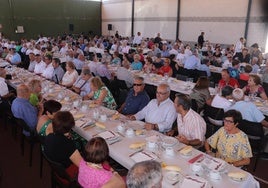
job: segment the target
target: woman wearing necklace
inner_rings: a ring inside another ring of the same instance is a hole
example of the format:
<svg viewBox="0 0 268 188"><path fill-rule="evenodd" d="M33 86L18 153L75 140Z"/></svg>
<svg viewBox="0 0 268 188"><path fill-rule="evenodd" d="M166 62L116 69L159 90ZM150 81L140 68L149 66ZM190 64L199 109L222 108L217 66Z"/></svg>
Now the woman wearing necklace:
<svg viewBox="0 0 268 188"><path fill-rule="evenodd" d="M259 76L255 75L251 75L249 76L248 85L243 88L243 90L245 94L246 95L250 95L248 94L254 95L258 97L260 97L264 100L267 100L267 96L264 89L261 84L261 80Z"/></svg>
<svg viewBox="0 0 268 188"><path fill-rule="evenodd" d="M215 134L208 138L205 144L206 153L213 154L210 148L217 149L216 157L220 158L233 165L237 167L245 166L250 164L250 158L252 157L252 153L250 144L247 135L238 128L236 127L242 119L241 113L235 110L228 110L224 115L224 126L219 129Z"/></svg>
<svg viewBox="0 0 268 188"><path fill-rule="evenodd" d="M81 186L85 188L90 188L111 187L125 187L125 184L121 177L107 165L107 161L109 156L109 149L107 144L103 138L99 137L95 137L88 141L88 142L85 147L85 153L84 160L82 159L80 163L79 168L78 181Z"/></svg>

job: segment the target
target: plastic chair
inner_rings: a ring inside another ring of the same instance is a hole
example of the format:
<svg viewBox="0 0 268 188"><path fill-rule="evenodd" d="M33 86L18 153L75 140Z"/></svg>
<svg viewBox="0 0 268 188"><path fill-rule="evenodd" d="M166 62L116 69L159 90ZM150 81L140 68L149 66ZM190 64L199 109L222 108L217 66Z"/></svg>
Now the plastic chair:
<svg viewBox="0 0 268 188"><path fill-rule="evenodd" d="M253 122L245 120L243 120L239 123L238 128L241 130L246 134L247 134L251 147L253 154L256 158L253 170L254 172L256 169L258 160L259 160L263 157L264 159L265 155L264 151L265 144L264 144L266 140L264 136L264 132L262 124L257 122ZM268 157L266 154L266 159L268 159Z"/></svg>

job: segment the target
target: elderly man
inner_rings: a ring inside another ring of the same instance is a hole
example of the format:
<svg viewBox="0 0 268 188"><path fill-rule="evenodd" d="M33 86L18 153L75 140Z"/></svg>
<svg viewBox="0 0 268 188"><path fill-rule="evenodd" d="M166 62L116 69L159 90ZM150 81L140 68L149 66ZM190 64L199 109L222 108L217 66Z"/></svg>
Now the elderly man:
<svg viewBox="0 0 268 188"><path fill-rule="evenodd" d="M82 54L78 54L77 58L74 59L73 62L77 71L80 73L81 72L83 67L85 64L85 56Z"/></svg>
<svg viewBox="0 0 268 188"><path fill-rule="evenodd" d="M16 46L11 45L9 48L9 52L5 59L7 61L11 64L13 65L17 65L21 63L21 56L16 52L15 47Z"/></svg>
<svg viewBox="0 0 268 188"><path fill-rule="evenodd" d="M29 53L29 62L28 71L33 72L34 72L35 66L36 65L35 56L33 52Z"/></svg>
<svg viewBox="0 0 268 188"><path fill-rule="evenodd" d="M58 84L61 83L63 77L65 73L63 69L60 65L60 59L58 58L53 58L52 63L52 65L54 69L52 75L52 79L54 82Z"/></svg>
<svg viewBox="0 0 268 188"><path fill-rule="evenodd" d="M251 102L244 101L244 93L242 89L238 88L235 88L232 93L233 97L236 102L230 109L233 109L238 111L242 114L242 118L249 121L254 122L258 122L260 123L267 128L268 128L268 123L265 119L265 117L262 113L256 106L256 105Z"/></svg>
<svg viewBox="0 0 268 188"><path fill-rule="evenodd" d="M133 89L131 89L128 93L127 97L125 101L119 109L118 111L123 114L126 115L131 115L135 114L141 110L149 103L150 99L146 91L144 91L145 84L144 83L144 78L142 77L135 77L134 80Z"/></svg>
<svg viewBox="0 0 268 188"><path fill-rule="evenodd" d="M160 163L156 161L151 160L149 161L145 161L137 163L130 169L127 175L126 183L128 188L160 188L162 184L162 179L163 177L162 172L162 168Z"/></svg>
<svg viewBox="0 0 268 188"><path fill-rule="evenodd" d="M128 88L132 87L133 83L133 78L132 73L131 75L129 71L130 65L130 63L125 61L123 62L122 63L122 67L120 67L117 69L117 73L116 75L118 80L124 80Z"/></svg>
<svg viewBox="0 0 268 188"><path fill-rule="evenodd" d="M41 60L43 59L42 58L40 54L41 53L36 53L35 56L36 66L35 64L34 73L37 74L42 74L46 66L45 62Z"/></svg>
<svg viewBox="0 0 268 188"><path fill-rule="evenodd" d="M52 56L50 55L46 55L45 58L45 63L46 65L44 70L42 74L42 76L46 78L47 79L52 79L54 69L52 65Z"/></svg>
<svg viewBox="0 0 268 188"><path fill-rule="evenodd" d="M225 86L229 85L230 86L234 88L235 88L239 87L239 83L238 82L235 78L231 78L227 69L223 69L221 73L221 75L222 79L219 82L219 87L222 88Z"/></svg>
<svg viewBox="0 0 268 188"><path fill-rule="evenodd" d="M218 108L221 108L225 110L223 111L227 111L232 105L232 102L228 99L230 99L234 98L232 97L232 93L234 89L234 88L230 86L227 86L223 87L221 91L221 95L217 94L217 96L216 94L212 101L211 106Z"/></svg>
<svg viewBox="0 0 268 188"><path fill-rule="evenodd" d="M73 85L72 88L73 91L79 94L83 97L89 94L91 90L90 87L90 81L92 77L91 73L89 69L90 68L83 68L81 74L77 79Z"/></svg>
<svg viewBox="0 0 268 188"><path fill-rule="evenodd" d="M157 88L156 95L156 99L152 99L143 109L134 115L129 117L131 118L129 119L136 120L134 119L140 120L145 119L145 128L148 130L156 130L163 133L170 131L172 127L172 125L176 118L176 111L174 105L174 103L170 100L169 95L170 97L170 89L169 85L165 84L160 84Z"/></svg>
<svg viewBox="0 0 268 188"><path fill-rule="evenodd" d="M198 146L196 147L203 145L203 144L205 140L206 128L206 124L203 118L197 113L193 110L191 108L191 100L189 96L182 94L176 94L176 99L175 97L174 103L177 113L178 111L177 124L179 136L178 134L177 138L178 140L183 143L187 145Z"/></svg>
<svg viewBox="0 0 268 188"><path fill-rule="evenodd" d="M28 87L24 84L22 84L18 86L17 91L17 97L13 102L11 108L13 115L17 118L23 119L28 126L33 130L35 130L37 124L38 116L40 116L42 114L42 110L39 111L39 113L38 113L38 109L30 104L29 99L30 95L30 91ZM23 132L25 136L29 136L29 133L25 131Z"/></svg>

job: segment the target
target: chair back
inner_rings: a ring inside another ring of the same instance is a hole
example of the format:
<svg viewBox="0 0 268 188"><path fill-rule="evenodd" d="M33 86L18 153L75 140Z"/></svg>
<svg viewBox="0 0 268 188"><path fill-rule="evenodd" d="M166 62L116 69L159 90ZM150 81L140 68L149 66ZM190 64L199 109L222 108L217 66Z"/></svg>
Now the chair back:
<svg viewBox="0 0 268 188"><path fill-rule="evenodd" d="M223 124L224 110L221 108L217 108L207 104L205 104L204 109L204 116L205 120L207 120L214 125L218 126L222 126Z"/></svg>
<svg viewBox="0 0 268 188"><path fill-rule="evenodd" d="M195 110L194 111L199 113L199 110L197 102L195 99L191 99L191 109Z"/></svg>
<svg viewBox="0 0 268 188"><path fill-rule="evenodd" d="M50 175L54 176L51 178L57 181L56 183L62 185L59 187L80 187L77 181L77 177L73 178L67 173L66 169L63 164L56 162L52 160L43 152L42 153L42 154L45 159L49 164L50 168L51 166L52 174Z"/></svg>
<svg viewBox="0 0 268 188"><path fill-rule="evenodd" d="M17 125L23 129L24 131L29 132L31 137L35 137L37 134L35 129L33 130L29 127L23 119L14 117L14 118L16 125Z"/></svg>
<svg viewBox="0 0 268 188"><path fill-rule="evenodd" d="M257 122L253 122L245 120L243 120L239 123L238 128L246 134L247 134L253 152L258 153L262 151L263 150L264 140L264 132L262 124Z"/></svg>
<svg viewBox="0 0 268 188"><path fill-rule="evenodd" d="M245 87L248 83L247 81L239 79L237 79L239 84L239 86L241 89Z"/></svg>

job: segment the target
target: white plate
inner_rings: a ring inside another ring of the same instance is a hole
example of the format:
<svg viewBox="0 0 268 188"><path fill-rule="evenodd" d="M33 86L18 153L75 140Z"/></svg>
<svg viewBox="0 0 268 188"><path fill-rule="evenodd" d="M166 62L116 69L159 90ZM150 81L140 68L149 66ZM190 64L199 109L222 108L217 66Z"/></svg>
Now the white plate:
<svg viewBox="0 0 268 188"><path fill-rule="evenodd" d="M178 140L176 138L172 137L166 137L162 139L162 143L163 147L171 147L178 143Z"/></svg>
<svg viewBox="0 0 268 188"><path fill-rule="evenodd" d="M246 177L241 178L229 177L230 179L234 181L239 182L245 181Z"/></svg>
<svg viewBox="0 0 268 188"><path fill-rule="evenodd" d="M181 175L177 172L173 171L169 171L167 172L166 172L165 176L164 176L168 182L173 183L180 180L181 179Z"/></svg>

